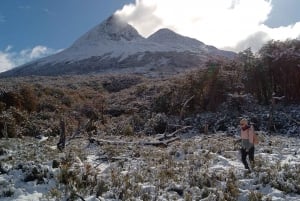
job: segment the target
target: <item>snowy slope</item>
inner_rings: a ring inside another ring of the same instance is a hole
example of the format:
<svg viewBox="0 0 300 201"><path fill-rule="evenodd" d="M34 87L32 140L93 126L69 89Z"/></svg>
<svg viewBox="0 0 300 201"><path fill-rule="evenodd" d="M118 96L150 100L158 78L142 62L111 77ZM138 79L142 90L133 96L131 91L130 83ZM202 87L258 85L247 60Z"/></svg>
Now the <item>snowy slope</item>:
<svg viewBox="0 0 300 201"><path fill-rule="evenodd" d="M158 44L161 44L171 49L179 51L183 51L200 52L207 52L208 50L208 46L207 46L203 43L195 39L194 39L187 37L182 36L168 29L160 29L149 37L147 40Z"/></svg>
<svg viewBox="0 0 300 201"><path fill-rule="evenodd" d="M94 56L110 55L112 57L126 57L142 52L169 52L174 51L181 52L188 51L197 53L208 52L208 46L197 40L182 36L168 29L163 29L159 30L147 39L143 38L132 26L115 17L111 17L88 32L78 39L71 47L60 53L52 57L44 59L44 62L55 61L72 61L85 59Z"/></svg>

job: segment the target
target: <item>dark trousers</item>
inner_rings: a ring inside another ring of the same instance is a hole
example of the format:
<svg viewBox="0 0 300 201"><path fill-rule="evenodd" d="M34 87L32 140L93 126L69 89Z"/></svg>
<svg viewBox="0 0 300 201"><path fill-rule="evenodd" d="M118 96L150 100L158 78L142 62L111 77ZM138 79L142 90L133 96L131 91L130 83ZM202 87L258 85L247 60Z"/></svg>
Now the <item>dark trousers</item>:
<svg viewBox="0 0 300 201"><path fill-rule="evenodd" d="M254 163L254 147L251 147L248 152L246 149L242 148L241 151L241 155L242 163L244 164L245 168L245 169L249 169L249 166L247 161L246 159L248 154L249 160L252 163Z"/></svg>

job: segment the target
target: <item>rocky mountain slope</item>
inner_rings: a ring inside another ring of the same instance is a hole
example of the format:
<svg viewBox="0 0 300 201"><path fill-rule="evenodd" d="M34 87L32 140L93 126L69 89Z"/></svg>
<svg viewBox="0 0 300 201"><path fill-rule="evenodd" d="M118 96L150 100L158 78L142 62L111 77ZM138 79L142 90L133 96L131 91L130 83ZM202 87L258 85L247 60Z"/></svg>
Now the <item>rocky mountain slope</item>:
<svg viewBox="0 0 300 201"><path fill-rule="evenodd" d="M159 30L147 38L142 37L133 27L115 16L112 16L86 33L77 40L68 48L58 53L18 67L6 72L0 74L0 77L38 75L53 75L74 74L118 72L129 72L145 74L152 74L156 75L160 73L168 74L169 73L173 74L190 68L203 66L201 65L210 59L220 57L233 59L235 53L227 51L223 51L191 38L182 36L168 29L163 29Z"/></svg>

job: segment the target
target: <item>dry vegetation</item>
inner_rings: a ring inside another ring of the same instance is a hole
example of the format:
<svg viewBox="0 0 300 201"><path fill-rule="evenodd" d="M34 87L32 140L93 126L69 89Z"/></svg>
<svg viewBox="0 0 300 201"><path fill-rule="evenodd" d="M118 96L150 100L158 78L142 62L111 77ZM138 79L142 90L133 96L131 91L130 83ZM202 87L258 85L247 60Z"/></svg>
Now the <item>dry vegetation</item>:
<svg viewBox="0 0 300 201"><path fill-rule="evenodd" d="M150 134L163 133L167 126L167 115L175 115L180 117L181 119L190 114L208 110L215 110L219 104L224 101L226 92L230 90L230 86L227 85L226 80L219 75L220 67L212 67L207 70L200 70L168 79L149 79L139 76L130 75L96 76L39 77L4 79L1 80L2 92L0 99L1 107L0 126L1 130L6 130L1 135L7 134L9 138L24 135L36 136L43 134L47 136L55 136L59 134L59 122L62 118L66 123L69 136L78 129L85 129L84 131L89 132L88 123L91 120L94 124L95 130L100 130L108 134L117 135L121 134L130 135L137 133Z"/></svg>
<svg viewBox="0 0 300 201"><path fill-rule="evenodd" d="M263 194L261 189L270 186L286 193L300 193L299 164L269 163L267 158L257 157L257 171L248 176L231 164L226 165L233 168L221 169L213 169L215 164L233 162L237 159L232 136L216 135L212 138L201 134L216 131L211 126L206 129L202 126L207 122L195 120L198 114L206 112L217 112L226 117L219 108L228 98L228 94L249 92L261 103L269 103L273 91L286 97L286 103L298 103L299 99L299 70L299 57L295 57L289 52L273 59L268 57L279 50L293 48L298 51L298 42L288 42L282 44L275 42L268 44L261 51L261 55L258 59L248 50L240 54L240 61L211 61L207 63L207 68L195 70L187 73L165 78L148 78L137 75L93 75L77 76L9 78L0 80L0 121L1 155L0 172L4 173L9 169L26 171L24 182L33 181L44 183L53 178L56 182L44 199L59 199L67 198L74 200L91 195L113 199L128 200L136 198L143 200L198 200L202 199L213 200L237 200L244 190L243 178L248 177L254 187L245 194L249 200L270 200L268 196ZM167 143L168 149L161 147L166 144L153 144L147 147L146 142L152 142L158 134L165 136L182 128L191 128L176 133L177 137L187 133L197 137L178 140ZM244 101L240 100L225 106L233 113L239 110ZM63 132L66 138L65 145L60 152L55 148ZM1 197L9 197L14 193L4 184ZM266 142L259 153L269 153L273 151ZM36 138L42 136L49 138L46 142L38 143ZM237 112L231 121L237 122L241 114ZM282 68L282 63L286 64L288 69L285 73ZM50 160L54 164L51 170L47 165ZM286 82L277 75L283 72ZM6 150L16 150L14 154ZM98 157L90 160L91 155Z"/></svg>
<svg viewBox="0 0 300 201"><path fill-rule="evenodd" d="M265 189L272 188L277 189L285 194L300 193L299 158L295 156L292 163L279 159L288 159L291 149L283 151L281 147L288 145L293 146L290 141L278 136L266 136L266 140L262 141L257 151L255 172L249 173L245 172L239 160L237 148L233 146L234 138L221 133L212 135L199 135L192 138L184 138L171 144L166 148L136 144L142 138L129 136L118 139L125 143L115 144L105 143L99 144L85 140L81 137L70 140L63 154L55 149L57 138L51 137L46 141L40 142L36 139L26 137L18 140L6 139L1 141L1 152L9 152L1 155L4 166L0 169L4 171L9 166L15 172L22 171L21 177L15 178L11 181L33 182L37 185L51 185L48 193L43 195L43 200L81 200L92 195L100 199L111 200L203 200L272 200ZM0 183L2 189L0 197L11 197L15 192L9 188L11 184ZM116 137L99 135L96 139L116 140ZM273 155L268 154L268 148L272 149ZM143 140L153 140L152 136ZM273 144L270 148L269 142Z"/></svg>

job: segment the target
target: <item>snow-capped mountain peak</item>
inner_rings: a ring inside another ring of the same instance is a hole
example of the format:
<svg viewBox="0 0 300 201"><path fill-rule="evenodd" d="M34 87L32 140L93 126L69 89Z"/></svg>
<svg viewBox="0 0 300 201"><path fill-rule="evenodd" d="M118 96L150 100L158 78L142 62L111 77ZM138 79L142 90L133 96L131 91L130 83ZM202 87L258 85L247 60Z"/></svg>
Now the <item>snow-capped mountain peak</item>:
<svg viewBox="0 0 300 201"><path fill-rule="evenodd" d="M194 39L180 35L169 29L165 28L159 30L150 36L149 36L148 40L160 43L171 43L175 41L177 42L175 43L193 43L197 43L197 45L203 45L205 44L201 42L195 39Z"/></svg>
<svg viewBox="0 0 300 201"><path fill-rule="evenodd" d="M76 47L80 46L84 44L95 44L103 42L103 40L118 41L122 40L129 41L142 38L136 30L130 25L118 17L114 15L113 15L100 24L89 31L81 37L76 41L74 43L71 47Z"/></svg>
<svg viewBox="0 0 300 201"><path fill-rule="evenodd" d="M198 40L180 35L169 29L161 29L156 32L147 38L142 37L136 29L115 15L113 15L109 18L93 28L78 39L68 48L58 53L18 67L9 71L2 73L0 76L50 75L73 74L80 74L94 72L100 72L119 71L126 68L130 71L130 69L143 69L143 72L153 69L158 69L158 71L164 71L167 67L171 72L175 72L173 68L184 70L189 68L202 66L209 58L216 57L224 57L231 58L236 54L232 52L219 50L214 47L206 45Z"/></svg>

